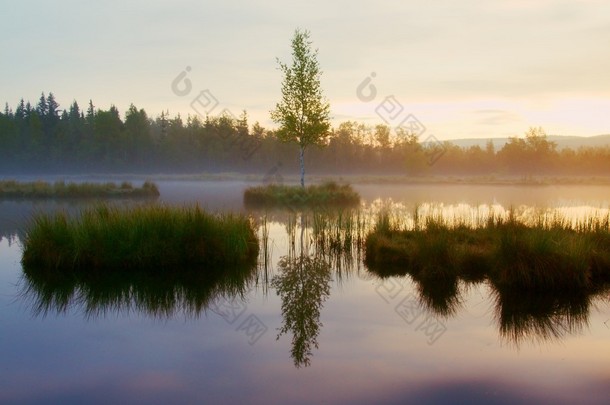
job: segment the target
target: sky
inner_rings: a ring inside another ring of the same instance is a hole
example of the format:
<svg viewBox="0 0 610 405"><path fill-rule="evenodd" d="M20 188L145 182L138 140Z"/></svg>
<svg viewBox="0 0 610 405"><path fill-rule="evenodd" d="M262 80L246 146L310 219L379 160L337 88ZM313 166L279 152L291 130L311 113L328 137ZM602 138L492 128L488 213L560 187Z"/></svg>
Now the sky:
<svg viewBox="0 0 610 405"><path fill-rule="evenodd" d="M522 136L530 126L543 127L548 134L586 136L610 133L610 0L519 0L405 1L311 0L306 2L271 0L233 1L184 0L180 1L14 1L0 0L0 102L15 108L20 98L36 103L42 93L53 93L63 109L76 100L84 109L91 98L96 108L107 109L114 104L123 114L132 103L154 117L165 111L180 116L248 112L250 124L258 120L266 129L275 127L268 114L279 100L282 76L276 60L291 63L290 41L296 28L310 30L313 48L317 48L324 94L330 103L334 126L349 119L372 125L385 123L393 127L405 126L419 133L422 139L432 135L441 140L470 137L479 138Z"/></svg>

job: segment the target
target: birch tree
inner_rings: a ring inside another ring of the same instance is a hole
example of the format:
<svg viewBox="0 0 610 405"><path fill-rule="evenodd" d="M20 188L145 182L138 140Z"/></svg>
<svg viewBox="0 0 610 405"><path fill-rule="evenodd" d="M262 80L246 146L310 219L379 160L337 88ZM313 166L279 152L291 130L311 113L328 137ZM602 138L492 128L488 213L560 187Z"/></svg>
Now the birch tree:
<svg viewBox="0 0 610 405"><path fill-rule="evenodd" d="M278 59L279 68L283 74L281 101L271 113L272 120L280 126L276 133L280 140L286 142L293 142L299 144L299 154L301 178L301 186L304 187L305 170L304 165L304 152L307 147L313 145L321 146L325 144L329 134L330 124L330 105L323 95L320 82L321 71L317 59L317 50L312 50L308 31L296 29L292 41L292 65L289 66Z"/></svg>

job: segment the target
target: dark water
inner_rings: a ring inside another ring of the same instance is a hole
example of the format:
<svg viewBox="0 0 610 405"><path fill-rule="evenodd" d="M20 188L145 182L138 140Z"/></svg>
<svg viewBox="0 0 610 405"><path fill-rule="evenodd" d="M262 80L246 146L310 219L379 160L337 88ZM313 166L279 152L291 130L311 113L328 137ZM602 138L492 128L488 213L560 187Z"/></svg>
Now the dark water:
<svg viewBox="0 0 610 405"><path fill-rule="evenodd" d="M32 212L62 209L77 212L83 205L60 202L1 201L0 210L0 403L266 403L299 404L507 403L606 403L610 395L610 299L608 293L550 302L543 297L516 297L499 293L486 283L457 282L454 286L429 286L406 275L381 279L364 267L355 250L350 257L316 254L311 218L301 224L298 214L291 232L287 213L269 213L269 260L251 273L207 293L197 286L131 286L120 294L85 284L70 299L62 301L61 289L33 289L21 271L21 240ZM409 207L418 204L484 204L608 208L607 187L560 187L368 186L357 187L367 202L388 197ZM159 182L162 201L172 204L198 203L212 210L244 211L241 197L245 182Z"/></svg>

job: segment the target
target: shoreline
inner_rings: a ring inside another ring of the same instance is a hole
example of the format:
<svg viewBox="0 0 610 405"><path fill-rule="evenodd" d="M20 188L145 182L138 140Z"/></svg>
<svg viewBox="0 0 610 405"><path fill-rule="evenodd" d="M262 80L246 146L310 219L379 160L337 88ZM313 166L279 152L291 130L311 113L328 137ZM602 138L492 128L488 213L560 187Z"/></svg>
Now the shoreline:
<svg viewBox="0 0 610 405"><path fill-rule="evenodd" d="M393 184L416 185L488 185L499 186L503 185L516 186L590 185L597 186L610 186L610 176L595 175L591 176L513 175L412 176L391 174L385 175L359 175L314 174L306 176L306 184L317 184L332 181L342 184L370 184L389 185ZM229 172L210 173L185 173L181 174L161 173L100 173L78 174L55 174L33 175L29 174L0 176L0 181L8 180L29 181L69 181L84 182L93 180L99 182L128 180L135 181L214 181L218 182L229 181L238 181L256 184L297 184L300 180L299 174L277 175Z"/></svg>
<svg viewBox="0 0 610 405"><path fill-rule="evenodd" d="M495 175L483 176L416 176L394 175L350 175L314 174L306 177L306 184L315 184L333 181L341 184L345 183L352 184L368 184L443 185L497 185L541 186L564 185L583 185L610 186L610 176L499 176ZM272 179L266 175L230 172L222 173L167 174L162 173L154 174L106 174L72 175L81 178L116 179L132 179L162 181L241 181L249 183L259 183L264 184L277 183L296 184L300 182L299 174L281 176L279 182L277 177Z"/></svg>

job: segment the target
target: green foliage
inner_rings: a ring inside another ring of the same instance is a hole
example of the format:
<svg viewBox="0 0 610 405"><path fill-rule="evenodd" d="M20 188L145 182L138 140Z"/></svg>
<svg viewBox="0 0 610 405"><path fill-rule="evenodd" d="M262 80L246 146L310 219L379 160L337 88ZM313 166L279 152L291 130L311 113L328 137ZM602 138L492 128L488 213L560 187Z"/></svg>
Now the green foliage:
<svg viewBox="0 0 610 405"><path fill-rule="evenodd" d="M297 142L301 147L323 144L330 128L329 117L329 104L324 101L320 81L321 73L317 59L317 51L312 51L308 31L296 30L292 42L292 50L293 62L291 67L279 61L280 69L284 75L282 86L282 98L271 115L272 119L281 126L275 133L283 141Z"/></svg>
<svg viewBox="0 0 610 405"><path fill-rule="evenodd" d="M321 72L317 58L317 51L312 51L308 31L302 31L297 29L292 40L292 53L293 61L291 67L277 60L284 76L282 84L282 99L271 113L272 120L280 126L275 135L282 141L298 143L300 150L301 174L301 185L304 186L304 149L311 145L324 145L330 129L330 107L328 102L324 100L320 80Z"/></svg>

